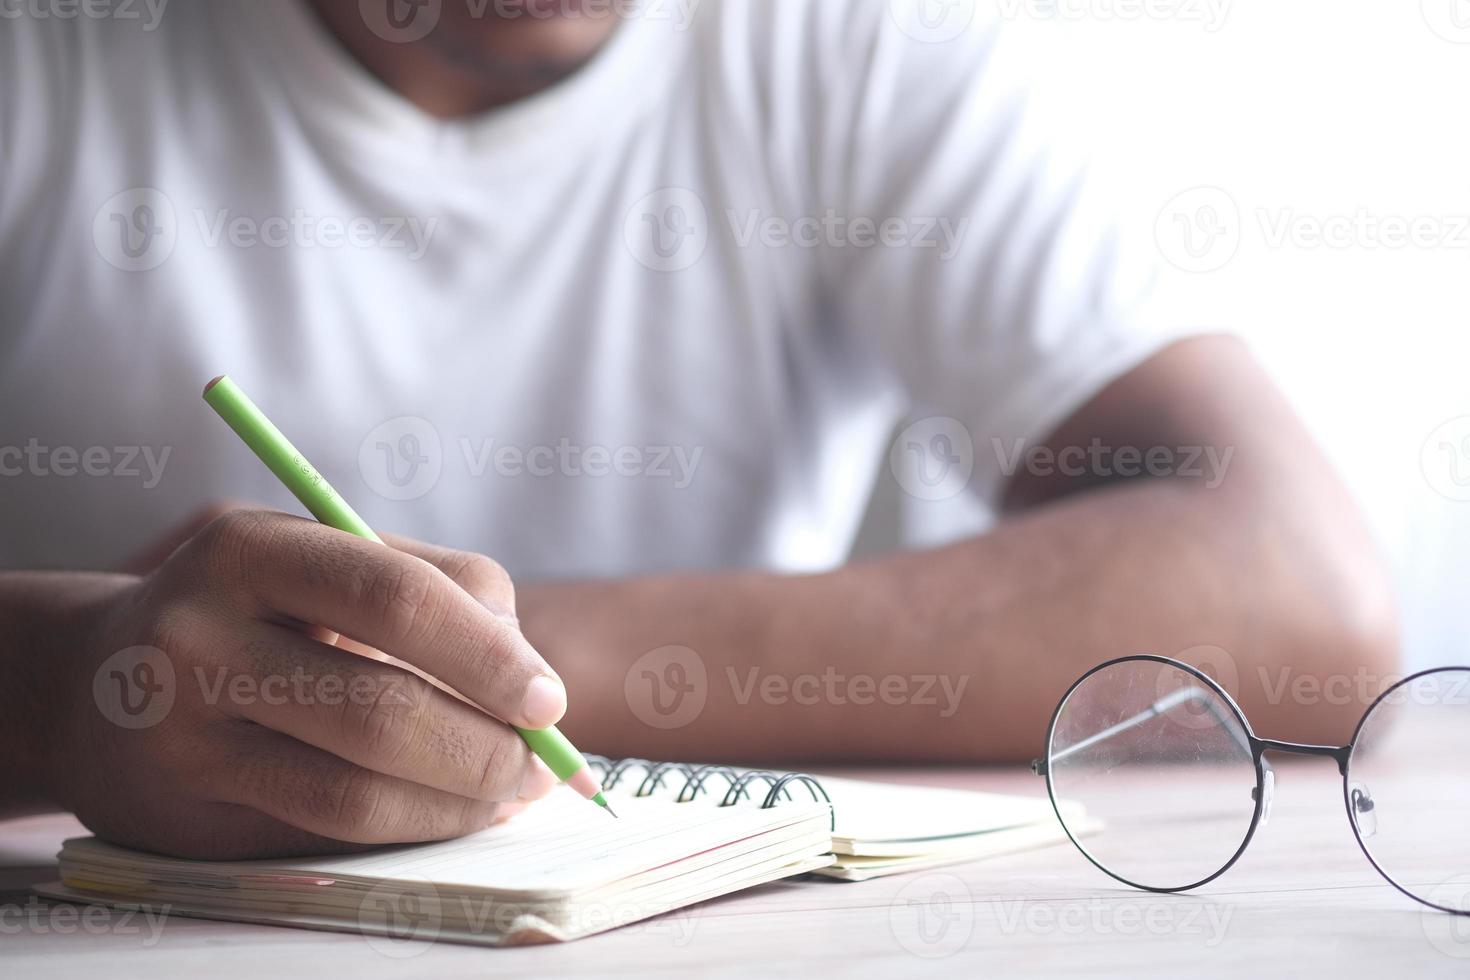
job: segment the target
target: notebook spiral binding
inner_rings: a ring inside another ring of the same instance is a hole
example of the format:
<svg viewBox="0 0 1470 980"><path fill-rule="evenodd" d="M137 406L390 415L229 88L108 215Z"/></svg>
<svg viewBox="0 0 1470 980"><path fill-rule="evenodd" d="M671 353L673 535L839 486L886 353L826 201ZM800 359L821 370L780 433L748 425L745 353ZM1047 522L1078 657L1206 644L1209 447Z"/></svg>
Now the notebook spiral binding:
<svg viewBox="0 0 1470 980"><path fill-rule="evenodd" d="M633 770L641 770L642 777L633 795L639 797L653 796L662 787L672 787L671 774L677 774L683 781L674 797L676 802L691 802L703 792L713 792L706 784L713 776L722 779L725 790L718 806L732 806L742 800L751 800L751 786L763 783L765 791L760 808L771 808L781 800L792 800L791 785L804 786L815 801L831 804L830 796L817 779L809 774L797 772L778 773L766 770L739 770L723 765L696 765L679 762L655 762L637 758L615 760L595 755L584 755L587 765L596 772L605 790L614 790ZM835 813L832 826L835 830Z"/></svg>

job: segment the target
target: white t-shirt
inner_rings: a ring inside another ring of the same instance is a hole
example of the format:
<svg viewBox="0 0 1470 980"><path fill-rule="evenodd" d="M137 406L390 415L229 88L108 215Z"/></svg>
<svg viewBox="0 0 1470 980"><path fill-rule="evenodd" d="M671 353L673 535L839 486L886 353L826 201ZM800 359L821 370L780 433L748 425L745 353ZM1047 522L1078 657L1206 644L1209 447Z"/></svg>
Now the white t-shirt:
<svg viewBox="0 0 1470 980"><path fill-rule="evenodd" d="M582 71L539 96L468 121L436 121L375 81L293 0L215 0L167 5L121 4L113 17L63 17L64 5L28 4L0 21L0 566L109 568L209 501L230 497L301 511L199 398L205 381L229 372L374 526L493 555L523 579L728 567L821 570L845 559L898 419L937 416L897 445L892 458L925 465L901 480L920 498L967 488L993 501L1015 440L1038 440L1099 389L1186 327L1145 311L1146 267L1125 266L1113 225L1029 91L1035 55L974 5L866 0L651 0Z"/></svg>

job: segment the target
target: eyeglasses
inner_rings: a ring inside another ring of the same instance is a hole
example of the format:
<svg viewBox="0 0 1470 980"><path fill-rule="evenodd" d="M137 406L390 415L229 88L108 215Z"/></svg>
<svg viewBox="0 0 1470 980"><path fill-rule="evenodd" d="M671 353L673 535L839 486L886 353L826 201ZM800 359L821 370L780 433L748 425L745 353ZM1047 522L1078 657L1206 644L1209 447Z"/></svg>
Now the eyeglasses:
<svg viewBox="0 0 1470 980"><path fill-rule="evenodd" d="M1156 892L1182 891L1205 885L1232 867L1269 816L1275 781L1267 751L1327 757L1335 760L1343 780L1343 799L1354 835L1368 860L1387 881L1409 897L1442 911L1470 915L1470 667L1449 667L1423 671L1400 680L1371 703L1346 746L1307 745L1257 737L1234 701L1215 681L1194 667L1165 657L1142 655L1111 660L1090 670L1072 685L1056 708L1047 731L1045 757L1032 763L1033 772L1045 776L1052 804L1071 841L1097 868L1129 886Z"/></svg>

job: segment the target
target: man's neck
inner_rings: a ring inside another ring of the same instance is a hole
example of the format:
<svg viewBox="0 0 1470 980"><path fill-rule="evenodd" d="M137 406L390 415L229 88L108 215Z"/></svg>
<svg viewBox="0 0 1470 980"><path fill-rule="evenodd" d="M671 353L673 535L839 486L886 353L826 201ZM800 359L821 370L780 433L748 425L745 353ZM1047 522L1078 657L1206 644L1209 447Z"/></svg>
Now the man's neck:
<svg viewBox="0 0 1470 980"><path fill-rule="evenodd" d="M471 6L445 2L438 24L421 40L407 42L386 40L369 27L360 13L360 4L338 0L307 0L308 6L350 54L382 82L431 115L446 119L471 116L533 95L574 73L602 47L619 25L614 16L523 16L508 18L492 13L488 4L480 17L473 14Z"/></svg>

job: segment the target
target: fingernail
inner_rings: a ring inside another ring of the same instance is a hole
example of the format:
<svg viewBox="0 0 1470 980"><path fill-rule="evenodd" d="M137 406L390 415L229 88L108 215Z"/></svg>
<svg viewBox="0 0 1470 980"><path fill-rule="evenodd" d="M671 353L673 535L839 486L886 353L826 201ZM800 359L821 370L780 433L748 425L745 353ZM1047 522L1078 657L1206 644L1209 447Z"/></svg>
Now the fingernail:
<svg viewBox="0 0 1470 980"><path fill-rule="evenodd" d="M563 686L557 679L542 675L533 679L527 689L522 706L522 715L529 727L539 729L554 725L564 715L567 705L566 693Z"/></svg>

